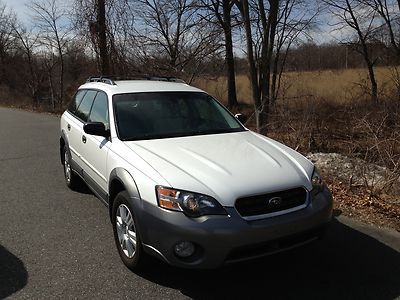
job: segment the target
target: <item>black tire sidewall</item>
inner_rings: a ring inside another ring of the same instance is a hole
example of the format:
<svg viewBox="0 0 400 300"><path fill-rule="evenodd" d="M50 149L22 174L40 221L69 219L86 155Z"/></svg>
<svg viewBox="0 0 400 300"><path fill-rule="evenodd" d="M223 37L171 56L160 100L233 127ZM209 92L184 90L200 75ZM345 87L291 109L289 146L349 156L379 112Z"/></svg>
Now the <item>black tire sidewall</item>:
<svg viewBox="0 0 400 300"><path fill-rule="evenodd" d="M73 171L71 165L71 156L69 152L68 146L66 145L64 145L63 149L64 161L63 168L64 172L64 176L66 184L69 188L73 188L74 184ZM65 154L67 154L68 160L68 162L70 166L71 170L70 181L68 182L67 180L65 166Z"/></svg>
<svg viewBox="0 0 400 300"><path fill-rule="evenodd" d="M121 259L126 266L130 269L135 271L139 269L144 259L144 252L142 246L141 238L139 232L137 218L132 204L129 196L126 191L121 191L123 192L118 193L113 202L112 213L112 223L115 243L119 254ZM135 227L136 235L136 248L134 256L131 258L127 257L123 252L120 245L117 232L116 225L116 214L118 207L122 204L126 205L129 209L132 216Z"/></svg>

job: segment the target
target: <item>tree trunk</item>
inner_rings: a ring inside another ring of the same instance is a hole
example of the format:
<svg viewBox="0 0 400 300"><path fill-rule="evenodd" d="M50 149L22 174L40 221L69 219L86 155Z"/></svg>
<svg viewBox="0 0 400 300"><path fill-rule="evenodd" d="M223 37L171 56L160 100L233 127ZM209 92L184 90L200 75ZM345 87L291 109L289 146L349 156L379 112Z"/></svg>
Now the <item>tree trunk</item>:
<svg viewBox="0 0 400 300"><path fill-rule="evenodd" d="M223 0L223 16L224 24L223 26L225 38L225 46L227 69L227 74L228 96L228 107L231 108L238 105L236 90L235 69L234 57L233 52L233 47L231 25L231 14L230 0Z"/></svg>
<svg viewBox="0 0 400 300"><path fill-rule="evenodd" d="M278 95L277 90L278 69L278 68L280 56L280 53L278 52L277 51L276 56L273 62L272 74L271 87L271 97L270 101L272 106L275 105L277 98Z"/></svg>
<svg viewBox="0 0 400 300"><path fill-rule="evenodd" d="M32 102L32 107L34 110L38 108L38 106L39 102L37 92L38 94L38 88L36 84L36 78L33 67L32 53L28 47L25 47L28 60L29 70L32 84L31 85L31 95L33 103Z"/></svg>
<svg viewBox="0 0 400 300"><path fill-rule="evenodd" d="M275 55L275 59L272 59L275 39L276 33L276 28L278 21L279 1L270 1L269 19L271 23L270 40L270 48L268 52L269 56L268 58L272 65L272 76L271 87L269 93L269 104L274 105L276 100L277 94L276 89L276 84L278 73L278 67L280 55L280 46L278 48ZM270 67L268 70L269 74L271 72Z"/></svg>
<svg viewBox="0 0 400 300"><path fill-rule="evenodd" d="M267 55L267 59L268 63L267 66L266 75L268 87L266 94L268 97L268 102L264 104L269 106L269 102L271 97L270 90L270 85L271 67L275 40L277 23L278 18L279 4L279 0L269 0L270 6L269 10L268 21L270 29L269 34L269 41Z"/></svg>
<svg viewBox="0 0 400 300"><path fill-rule="evenodd" d="M56 108L55 101L56 103L55 98L54 89L52 77L52 70L50 70L52 69L48 70L48 78L50 89L51 97L51 101L53 113L55 110L55 106Z"/></svg>
<svg viewBox="0 0 400 300"><path fill-rule="evenodd" d="M374 63L375 62L371 61L370 55L366 42L366 35L364 35L360 27L357 19L354 13L353 9L351 5L350 0L346 0L346 2L347 8L352 20L352 25L355 30L356 30L362 49L362 54L367 66L371 85L371 100L373 104L377 104L378 102L377 83L375 78L374 69Z"/></svg>
<svg viewBox="0 0 400 300"><path fill-rule="evenodd" d="M368 66L368 69L371 86L371 100L373 104L378 104L378 92L377 83L374 72L373 66L372 64Z"/></svg>
<svg viewBox="0 0 400 300"><path fill-rule="evenodd" d="M361 38L362 34L360 30L358 30L358 35L359 35L363 53L364 59L367 65L368 71L371 87L371 101L374 105L378 103L378 94L377 83L374 72L374 62L371 61L367 46L364 38Z"/></svg>
<svg viewBox="0 0 400 300"><path fill-rule="evenodd" d="M258 110L261 105L261 101L259 91L257 72L253 51L252 37L250 16L249 13L249 7L248 0L242 0L242 8L243 20L246 34L247 50L247 54L249 66L250 79L251 83L253 100L254 102L256 122L256 129L259 133L260 129L260 120Z"/></svg>
<svg viewBox="0 0 400 300"><path fill-rule="evenodd" d="M277 20L278 18L279 0L269 0L269 6L268 20L266 20L263 0L259 0L259 6L261 19L263 27L263 40L260 76L261 96L262 100L258 110L260 128L260 132L265 134L267 132L269 108L271 99L271 88L270 84L271 78L271 68L276 32Z"/></svg>
<svg viewBox="0 0 400 300"><path fill-rule="evenodd" d="M58 105L61 112L62 109L63 102L64 96L64 60L63 51L60 39L57 31L54 33L56 34L57 44L57 48L60 60L60 66L59 85L59 90Z"/></svg>
<svg viewBox="0 0 400 300"><path fill-rule="evenodd" d="M102 75L108 75L109 73L109 61L107 47L106 25L105 6L105 0L97 0L97 15L98 35L99 51L100 55L101 71Z"/></svg>

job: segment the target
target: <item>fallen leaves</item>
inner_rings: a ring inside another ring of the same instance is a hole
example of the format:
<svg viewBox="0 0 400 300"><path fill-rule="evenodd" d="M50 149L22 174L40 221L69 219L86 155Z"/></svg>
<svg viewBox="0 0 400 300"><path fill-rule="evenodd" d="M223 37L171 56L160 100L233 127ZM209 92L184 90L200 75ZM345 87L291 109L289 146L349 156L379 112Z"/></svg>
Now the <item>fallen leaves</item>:
<svg viewBox="0 0 400 300"><path fill-rule="evenodd" d="M325 180L329 187L333 195L334 201L334 207L336 211L343 214L357 219L364 222L382 227L392 228L400 232L400 195L381 195L378 197L375 196L371 197L364 186L350 187L330 174L325 174Z"/></svg>

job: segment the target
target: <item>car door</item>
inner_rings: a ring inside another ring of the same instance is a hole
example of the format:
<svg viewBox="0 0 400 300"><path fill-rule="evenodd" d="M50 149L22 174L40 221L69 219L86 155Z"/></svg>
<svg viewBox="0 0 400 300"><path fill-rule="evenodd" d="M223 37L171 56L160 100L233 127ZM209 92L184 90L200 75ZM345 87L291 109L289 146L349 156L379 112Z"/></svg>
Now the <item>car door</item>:
<svg viewBox="0 0 400 300"><path fill-rule="evenodd" d="M67 137L72 159L76 163L78 168L76 170L79 174L83 175L82 172L84 164L82 157L82 147L83 125L87 120L95 97L98 91L90 90L81 90L77 92L74 101L71 108L69 109L70 115L68 119L66 120L67 124ZM77 100L82 97L81 101Z"/></svg>
<svg viewBox="0 0 400 300"><path fill-rule="evenodd" d="M108 189L108 179L106 178L107 170L107 157L110 146L111 148L111 143L110 139L104 137L87 134L83 132L82 137L82 159L84 163L83 168L85 179L98 194L99 194L104 200ZM87 122L100 122L105 124L106 129L109 129L109 123L108 100L106 93L98 91L96 95L88 117Z"/></svg>

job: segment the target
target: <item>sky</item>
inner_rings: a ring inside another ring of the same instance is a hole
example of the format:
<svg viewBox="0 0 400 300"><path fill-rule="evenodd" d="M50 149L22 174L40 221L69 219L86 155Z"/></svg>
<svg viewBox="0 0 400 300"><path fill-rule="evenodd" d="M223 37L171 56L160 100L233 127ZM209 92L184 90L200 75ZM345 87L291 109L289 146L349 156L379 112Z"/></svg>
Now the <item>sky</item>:
<svg viewBox="0 0 400 300"><path fill-rule="evenodd" d="M17 15L18 19L24 22L24 23L28 23L29 17L29 8L25 5L30 2L32 1L26 0L2 0L0 1L6 5L6 7L7 7L12 9Z"/></svg>
<svg viewBox="0 0 400 300"><path fill-rule="evenodd" d="M5 7L11 8L17 15L18 20L22 21L24 24L28 25L30 22L30 10L28 6L26 6L33 2L30 0L0 0L0 2L1 2L7 6ZM62 3L65 5L72 3L72 0L62 0Z"/></svg>
<svg viewBox="0 0 400 300"><path fill-rule="evenodd" d="M9 8L11 8L17 15L18 20L22 21L25 25L29 26L32 25L31 22L29 4L32 3L32 0L0 0L4 4ZM326 24L327 25L320 26L319 31L312 34L315 43L321 43L329 41L336 41L340 40L343 33L332 31L332 28ZM73 0L59 0L62 4L67 6L73 2Z"/></svg>

